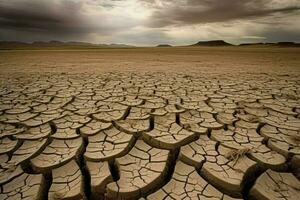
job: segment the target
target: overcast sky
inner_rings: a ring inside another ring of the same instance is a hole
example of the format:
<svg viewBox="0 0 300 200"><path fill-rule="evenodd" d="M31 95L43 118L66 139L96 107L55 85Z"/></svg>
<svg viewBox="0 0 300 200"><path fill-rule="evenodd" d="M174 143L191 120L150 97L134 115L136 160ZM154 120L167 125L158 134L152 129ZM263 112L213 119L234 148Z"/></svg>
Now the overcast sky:
<svg viewBox="0 0 300 200"><path fill-rule="evenodd" d="M246 42L265 42L288 41L300 42L300 0L0 0L0 40L15 40L28 42L37 41L59 40L64 41L83 41L95 43L123 43L142 46L147 45L154 45L164 43L175 45L191 44L203 40L211 40L222 39L235 44Z"/></svg>

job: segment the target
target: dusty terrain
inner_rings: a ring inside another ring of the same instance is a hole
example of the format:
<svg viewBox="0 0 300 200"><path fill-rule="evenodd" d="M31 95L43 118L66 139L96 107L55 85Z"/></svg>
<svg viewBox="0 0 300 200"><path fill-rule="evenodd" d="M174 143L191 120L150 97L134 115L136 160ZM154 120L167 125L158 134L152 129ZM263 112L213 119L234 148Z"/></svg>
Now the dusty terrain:
<svg viewBox="0 0 300 200"><path fill-rule="evenodd" d="M136 48L132 49L70 50L0 51L0 199L156 199L263 199L298 200L300 192L300 48L273 48L219 47L217 48Z"/></svg>
<svg viewBox="0 0 300 200"><path fill-rule="evenodd" d="M282 73L287 72L300 71L300 60L299 58L300 48L266 48L244 47L189 47L174 48L143 48L121 49L75 50L14 50L0 51L0 67L1 73L8 72L43 72L92 73L97 72L101 73L114 71L151 72L155 71L170 72L183 72L216 73L253 72L257 73L262 72Z"/></svg>

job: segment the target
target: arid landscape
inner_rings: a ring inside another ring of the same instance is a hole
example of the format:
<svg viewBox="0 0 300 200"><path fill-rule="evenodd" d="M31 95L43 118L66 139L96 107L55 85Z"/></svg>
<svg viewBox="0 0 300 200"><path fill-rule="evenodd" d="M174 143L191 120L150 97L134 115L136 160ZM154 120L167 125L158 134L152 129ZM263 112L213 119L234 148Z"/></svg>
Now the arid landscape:
<svg viewBox="0 0 300 200"><path fill-rule="evenodd" d="M176 199L210 199L231 200L235 199L290 200L299 200L300 189L300 48L272 47L259 46L200 47L113 48L95 49L46 49L0 50L0 199L50 199L145 199L149 200Z"/></svg>
<svg viewBox="0 0 300 200"><path fill-rule="evenodd" d="M300 200L300 0L66 0L0 0L0 200Z"/></svg>

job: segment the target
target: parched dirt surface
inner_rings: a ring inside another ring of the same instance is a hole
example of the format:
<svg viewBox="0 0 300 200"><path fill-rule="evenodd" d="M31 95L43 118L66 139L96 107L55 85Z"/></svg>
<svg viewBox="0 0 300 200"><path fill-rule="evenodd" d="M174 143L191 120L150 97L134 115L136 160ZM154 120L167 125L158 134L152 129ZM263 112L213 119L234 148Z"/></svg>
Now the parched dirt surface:
<svg viewBox="0 0 300 200"><path fill-rule="evenodd" d="M157 50L164 62L157 63L152 60L156 56L151 53L143 53L138 61L145 60L145 66L155 66L143 70L139 68L122 69L122 64L131 61L137 52L122 60L123 53L117 52L110 57L120 54L120 65L98 63L91 59L104 57L105 63L109 61L103 53L87 52L66 52L66 63L59 55L63 52L49 52L49 58L37 59L46 52L31 52L31 57L23 56L30 52L0 52L0 62L2 71L0 75L0 199L50 199L154 199L210 199L231 200L235 199L298 200L300 193L300 78L299 61L292 52L287 57L292 60L282 60L283 67L275 60L284 58L284 52L273 57L274 52L265 52L267 68L262 68L263 63L255 62L250 57L261 59L262 52L246 52L230 58L242 67L230 70L228 66L230 54L220 53L218 61L209 56L205 62L216 68L208 69L206 65L195 65L192 60L197 60L197 54L192 54L190 63L184 54L177 55L177 59L182 59L181 68L177 62L174 69L162 66L169 56L176 57L175 53L166 53L167 50ZM77 67L78 56L89 60L94 66L93 70L87 72L85 66ZM46 69L45 64L53 63L57 54L57 67ZM242 64L249 58L252 69ZM63 66L75 66L73 71ZM70 53L76 55L71 63ZM39 63L42 72L38 72ZM204 55L198 52L199 57ZM223 62L224 66L217 64Z"/></svg>

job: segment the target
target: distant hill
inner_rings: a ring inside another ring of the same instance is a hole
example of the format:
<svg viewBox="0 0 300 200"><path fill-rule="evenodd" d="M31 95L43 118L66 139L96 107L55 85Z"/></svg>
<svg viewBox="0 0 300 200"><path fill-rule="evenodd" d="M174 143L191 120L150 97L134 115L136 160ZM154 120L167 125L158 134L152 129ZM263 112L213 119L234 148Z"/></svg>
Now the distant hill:
<svg viewBox="0 0 300 200"><path fill-rule="evenodd" d="M71 42L51 41L46 42L44 41L37 41L30 43L15 41L0 41L0 50L29 49L86 49L90 49L113 48L134 48L135 46L128 45L124 44L96 44L84 42L70 41ZM290 42L279 42L277 43L243 43L237 46L253 47L300 47L300 43ZM211 41L199 41L198 43L191 45L187 45L190 46L217 47L220 46L220 47L229 46L236 46L226 42L222 40L213 40ZM155 47L172 47L171 45L167 44L160 44Z"/></svg>
<svg viewBox="0 0 300 200"><path fill-rule="evenodd" d="M71 42L51 41L47 42L43 41L37 41L30 43L21 42L13 41L0 41L0 49L31 49L48 48L52 49L59 48L63 49L64 48L91 48L128 48L135 47L130 45L122 44L97 44L82 42L71 41Z"/></svg>
<svg viewBox="0 0 300 200"><path fill-rule="evenodd" d="M160 44L155 47L173 47L171 45L167 44Z"/></svg>
<svg viewBox="0 0 300 200"><path fill-rule="evenodd" d="M231 46L233 45L222 40L213 40L211 41L200 41L197 43L190 46Z"/></svg>
<svg viewBox="0 0 300 200"><path fill-rule="evenodd" d="M15 41L0 41L0 48L11 48L26 47L30 45L27 43Z"/></svg>
<svg viewBox="0 0 300 200"><path fill-rule="evenodd" d="M53 41L46 42L42 41L36 41L32 43L29 43L29 45L36 46L67 46L65 45L70 46L74 46L72 45L77 46L75 45L80 46L89 46L87 45L95 46L95 44L83 42L79 42L73 41L69 42Z"/></svg>
<svg viewBox="0 0 300 200"><path fill-rule="evenodd" d="M279 46L284 47L300 47L300 43L290 42L279 42L275 45Z"/></svg>
<svg viewBox="0 0 300 200"><path fill-rule="evenodd" d="M290 42L280 42L276 43L243 43L238 46L254 46L269 47L300 47L300 43Z"/></svg>
<svg viewBox="0 0 300 200"><path fill-rule="evenodd" d="M239 44L239 46L252 46L261 45L265 45L265 43L241 43L243 44Z"/></svg>

